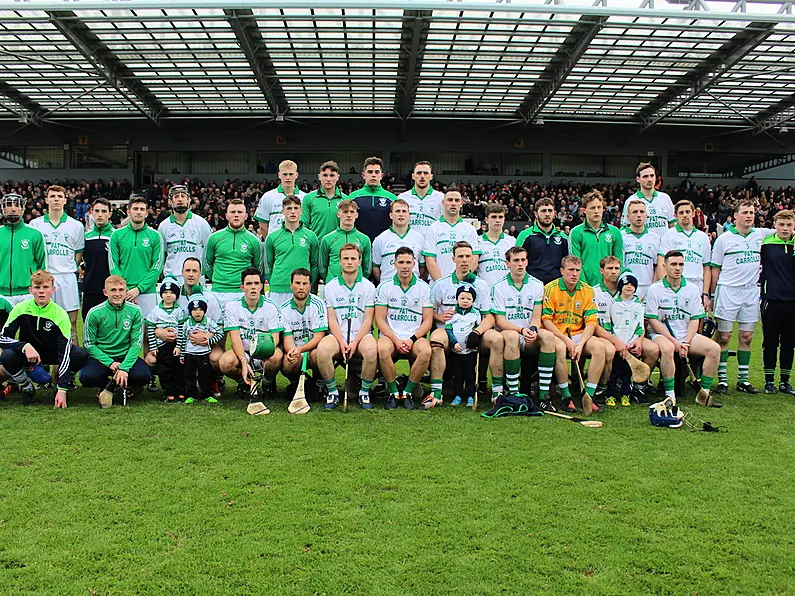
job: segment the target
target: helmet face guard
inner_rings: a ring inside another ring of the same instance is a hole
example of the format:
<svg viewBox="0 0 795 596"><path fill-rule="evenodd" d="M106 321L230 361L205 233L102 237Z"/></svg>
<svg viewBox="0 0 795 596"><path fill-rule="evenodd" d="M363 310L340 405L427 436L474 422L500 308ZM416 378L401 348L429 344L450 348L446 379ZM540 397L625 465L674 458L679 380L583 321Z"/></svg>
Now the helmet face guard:
<svg viewBox="0 0 795 596"><path fill-rule="evenodd" d="M3 216L6 222L13 224L20 222L22 218L26 204L26 199L17 193L9 193L4 195L0 201L0 206L2 209ZM7 210L16 206L19 210L19 214L9 214Z"/></svg>
<svg viewBox="0 0 795 596"><path fill-rule="evenodd" d="M169 190L168 196L170 201L173 201L175 196L179 194L185 194L189 202L190 198L190 193L188 187L184 185L173 185ZM189 210L187 205L180 205L178 206L173 206L172 208L174 212L181 214L185 213Z"/></svg>
<svg viewBox="0 0 795 596"><path fill-rule="evenodd" d="M675 405L673 405L669 399L664 401L656 403L649 406L649 413L650 423L654 426L672 428L679 428L683 426L684 422L684 412Z"/></svg>

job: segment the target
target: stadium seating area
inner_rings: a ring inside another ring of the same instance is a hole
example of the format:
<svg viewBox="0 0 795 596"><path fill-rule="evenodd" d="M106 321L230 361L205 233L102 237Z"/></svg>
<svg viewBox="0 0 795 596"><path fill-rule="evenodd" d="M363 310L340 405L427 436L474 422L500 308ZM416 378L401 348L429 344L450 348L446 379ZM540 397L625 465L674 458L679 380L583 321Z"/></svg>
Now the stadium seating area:
<svg viewBox="0 0 795 596"><path fill-rule="evenodd" d="M508 207L507 221L531 221L535 201L544 197L554 198L558 211L557 224L563 229L575 227L582 221L579 207L580 197L593 188L600 190L606 199L605 221L617 224L625 199L637 188L633 182L592 184L562 180L547 183L515 181L476 184L464 180L455 182L463 192L465 204L462 215L484 220L486 206L492 201L500 201ZM665 188L675 202L688 197L702 210L696 214L696 226L715 234L731 215L733 204L739 199L752 198L759 204L758 225L771 225L773 216L779 209L792 209L795 202L795 189L791 186L777 188L761 186L753 178L743 187L696 185L687 180L678 186ZM44 191L51 184L60 184L66 188L69 201L67 212L84 222L88 207L93 199L103 196L113 201L124 202L134 189L128 180L73 180L4 182L1 188L3 193L15 191L30 199L25 217L27 221L44 214ZM223 206L228 199L243 198L252 216L260 194L278 185L276 180L227 179L222 181L193 179L184 181L190 186L194 200L193 211L205 217L214 230L224 227ZM150 224L155 225L168 216L167 192L172 183L157 183L145 191L150 203ZM340 183L343 192L349 193L361 186L361 181L345 176ZM318 181L306 179L300 181L300 187L305 193L317 188ZM383 184L386 189L393 189L396 176L386 172ZM120 209L113 221L117 223L125 216ZM435 187L442 189L447 185L437 181ZM508 229L516 235L522 230Z"/></svg>

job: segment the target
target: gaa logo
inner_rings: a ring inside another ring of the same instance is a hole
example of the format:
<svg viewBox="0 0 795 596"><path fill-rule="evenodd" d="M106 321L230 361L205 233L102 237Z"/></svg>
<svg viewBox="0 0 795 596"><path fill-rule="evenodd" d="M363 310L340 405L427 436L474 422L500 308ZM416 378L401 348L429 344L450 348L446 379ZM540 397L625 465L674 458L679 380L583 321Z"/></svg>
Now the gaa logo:
<svg viewBox="0 0 795 596"><path fill-rule="evenodd" d="M150 245L150 241L149 238L145 238L144 240L143 238L142 245L146 247L147 247Z"/></svg>
<svg viewBox="0 0 795 596"><path fill-rule="evenodd" d="M29 240L25 239L21 240L21 248L24 249L28 249L30 245Z"/></svg>
<svg viewBox="0 0 795 596"><path fill-rule="evenodd" d="M123 327L125 330L129 330L131 327L131 323L130 319L125 319L123 322Z"/></svg>

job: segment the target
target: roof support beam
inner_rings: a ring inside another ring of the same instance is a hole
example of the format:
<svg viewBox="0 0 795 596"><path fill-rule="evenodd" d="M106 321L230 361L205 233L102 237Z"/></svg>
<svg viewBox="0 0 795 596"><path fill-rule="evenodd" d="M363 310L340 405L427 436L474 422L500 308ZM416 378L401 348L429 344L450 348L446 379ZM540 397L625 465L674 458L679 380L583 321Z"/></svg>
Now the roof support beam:
<svg viewBox="0 0 795 596"><path fill-rule="evenodd" d="M757 124L753 134L760 134L785 123L795 118L795 92L793 94L781 100L775 104L759 112L752 118Z"/></svg>
<svg viewBox="0 0 795 596"><path fill-rule="evenodd" d="M530 89L518 110L520 117L527 123L535 119L564 82L593 40L607 21L606 17L586 16L580 18L556 53L551 59L546 69L540 76L540 80Z"/></svg>
<svg viewBox="0 0 795 596"><path fill-rule="evenodd" d="M153 122L159 125L159 118L166 108L147 87L138 81L133 72L71 11L48 11L50 21L56 28L94 68L96 72L134 107Z"/></svg>
<svg viewBox="0 0 795 596"><path fill-rule="evenodd" d="M22 108L20 111L11 110L19 115L20 119L35 124L39 123L39 115L45 111L43 107L35 101L5 81L0 79L0 94L11 100Z"/></svg>
<svg viewBox="0 0 795 596"><path fill-rule="evenodd" d="M250 65L259 86L270 108L274 118L282 116L289 108L288 104L275 68L269 54L253 13L250 9L224 9L225 17L235 33L239 45Z"/></svg>
<svg viewBox="0 0 795 596"><path fill-rule="evenodd" d="M689 73L678 80L640 111L637 115L643 123L642 132L668 117L716 84L726 73L773 33L774 24L761 22L752 22L741 32L728 41Z"/></svg>
<svg viewBox="0 0 795 596"><path fill-rule="evenodd" d="M429 27L432 11L405 10L401 36L401 52L398 67L398 76L395 97L395 109L401 119L403 129L405 130L407 120L413 111L422 59L427 41Z"/></svg>

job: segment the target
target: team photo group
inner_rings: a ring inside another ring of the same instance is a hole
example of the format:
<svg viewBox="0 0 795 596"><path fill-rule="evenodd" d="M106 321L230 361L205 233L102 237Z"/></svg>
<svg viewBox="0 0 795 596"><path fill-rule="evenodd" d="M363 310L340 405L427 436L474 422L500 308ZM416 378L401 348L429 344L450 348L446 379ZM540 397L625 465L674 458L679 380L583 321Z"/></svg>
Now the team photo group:
<svg viewBox="0 0 795 596"><path fill-rule="evenodd" d="M604 221L606 201L597 189L581 197L584 220L567 235L555 226L556 204L547 197L534 202L534 221L515 238L504 231L507 209L497 201L487 206L483 232L460 216L464 198L455 186L434 190L432 164L420 160L412 170L413 187L397 196L382 188L383 161L373 156L362 164L363 187L345 196L338 187L340 168L332 160L319 165L319 188L306 194L297 188L298 166L288 159L278 165L279 186L260 196L252 230L243 199L231 199L223 206L227 226L216 232L189 208L194 198L188 185L176 184L168 190L170 214L155 230L146 223L149 206L144 195L131 195L120 227L110 224L113 205L104 197L92 200L87 226L67 215L66 189L53 185L46 189L47 213L25 224L26 199L14 192L3 195L0 248L7 266L0 268L0 379L6 382L1 398L18 391L21 404L48 403L65 409L70 390L95 387L101 407L124 403L142 387L161 392L167 403L219 402L231 380L251 415L269 414L269 403L287 397L291 414L305 413L314 399L324 409L347 409L349 400L365 411L381 403L387 408L477 407L480 394L487 416L581 411L586 417L606 407L628 406L659 390L649 382L650 372L659 367L661 425L679 425L677 371L687 368L698 391L695 404L719 408L717 394L727 394L729 346L736 322L738 329L736 391L760 394L748 379L753 333L761 316L764 335L765 392L795 394L789 379L793 357L792 303L795 298L792 210L778 211L772 228L755 228L757 205L746 199L735 203L733 224L714 241L694 224L695 205L687 199L676 202L659 189L655 167L643 162L636 169L637 190L624 201L621 229ZM276 391L278 374L290 380L285 396ZM408 376L399 377L396 362L408 360ZM345 367L343 387L337 384L337 367ZM774 376L780 351L780 383Z"/></svg>

